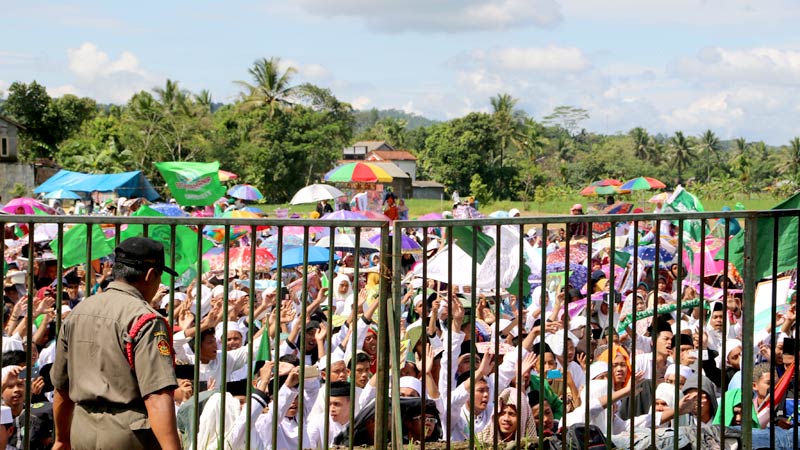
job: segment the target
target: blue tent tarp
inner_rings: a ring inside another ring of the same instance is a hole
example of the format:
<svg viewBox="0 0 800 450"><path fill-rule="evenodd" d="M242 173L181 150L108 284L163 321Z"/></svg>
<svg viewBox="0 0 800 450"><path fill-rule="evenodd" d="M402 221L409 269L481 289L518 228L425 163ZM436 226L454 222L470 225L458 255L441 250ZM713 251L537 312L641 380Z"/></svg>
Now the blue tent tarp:
<svg viewBox="0 0 800 450"><path fill-rule="evenodd" d="M122 197L133 198L142 197L152 201L160 197L141 171L136 171L113 174L88 174L70 171L62 169L34 190L35 194L46 193L60 189L64 189L76 192L113 192Z"/></svg>

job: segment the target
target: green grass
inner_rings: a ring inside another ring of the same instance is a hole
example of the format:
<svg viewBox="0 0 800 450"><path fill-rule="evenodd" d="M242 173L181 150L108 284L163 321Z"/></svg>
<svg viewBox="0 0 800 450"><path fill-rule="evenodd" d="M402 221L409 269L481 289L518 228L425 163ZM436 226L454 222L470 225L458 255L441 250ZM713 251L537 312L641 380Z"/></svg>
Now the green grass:
<svg viewBox="0 0 800 450"><path fill-rule="evenodd" d="M487 215L498 210L508 211L513 208L519 209L523 216L554 215L568 215L572 205L579 202L584 206L584 210L589 210L589 204L596 204L600 207L604 206L603 198L594 197L582 197L577 195L573 197L542 202L500 201L479 205L480 211ZM724 206L734 207L737 202L741 202L747 210L764 210L772 208L782 200L768 195L753 196L749 199L745 196L728 200L701 200L707 211L719 211ZM407 199L406 203L410 210L410 218L416 218L429 213L450 210L451 206L449 201L418 199ZM281 204L262 204L256 206L264 210L270 217L274 217L276 208L289 208L290 214L297 213L307 219L310 213L316 209L314 204L297 205ZM621 197L617 200L633 202L637 207L641 207L647 212L652 212L654 205L646 202L650 194Z"/></svg>

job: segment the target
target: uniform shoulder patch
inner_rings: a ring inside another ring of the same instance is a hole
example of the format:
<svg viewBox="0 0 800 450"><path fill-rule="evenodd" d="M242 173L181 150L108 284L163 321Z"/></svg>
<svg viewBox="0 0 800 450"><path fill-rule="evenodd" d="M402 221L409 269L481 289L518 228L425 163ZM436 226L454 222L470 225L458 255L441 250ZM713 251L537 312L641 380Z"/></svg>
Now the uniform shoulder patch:
<svg viewBox="0 0 800 450"><path fill-rule="evenodd" d="M157 345L159 351L162 356L171 356L171 350L169 344L166 340L162 338L162 339L158 340Z"/></svg>

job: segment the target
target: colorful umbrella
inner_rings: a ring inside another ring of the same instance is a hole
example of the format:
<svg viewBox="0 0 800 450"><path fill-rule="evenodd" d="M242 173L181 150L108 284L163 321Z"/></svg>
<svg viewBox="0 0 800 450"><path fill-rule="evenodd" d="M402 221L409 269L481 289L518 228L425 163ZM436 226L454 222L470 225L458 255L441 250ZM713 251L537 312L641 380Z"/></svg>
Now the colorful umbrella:
<svg viewBox="0 0 800 450"><path fill-rule="evenodd" d="M580 290L586 284L588 277L588 271L587 266L570 262L570 270L569 283ZM548 263L545 270L547 274L562 272L564 272L565 268L564 262L552 263ZM534 271L529 278L532 286L541 285L540 272Z"/></svg>
<svg viewBox="0 0 800 450"><path fill-rule="evenodd" d="M156 203L149 206L152 207L151 208L166 216L175 217L185 217L190 215L183 211L179 205L170 203Z"/></svg>
<svg viewBox="0 0 800 450"><path fill-rule="evenodd" d="M639 258L645 263L654 264L656 252L654 243L650 245L639 246L637 253ZM674 255L662 247L659 253L659 265L663 268L668 268L670 264L674 259ZM633 246L629 246L622 249L622 251L634 255Z"/></svg>
<svg viewBox="0 0 800 450"><path fill-rule="evenodd" d="M579 263L584 262L588 254L587 244L572 244L570 247L569 257L570 263ZM554 251L547 256L547 264L561 263L565 263L566 251L566 247L562 247Z"/></svg>
<svg viewBox="0 0 800 450"><path fill-rule="evenodd" d="M305 227L299 226L287 226L283 228L284 236L294 235L299 236L303 236L304 234ZM312 226L308 227L310 235L321 233L329 230L325 227L318 227ZM277 229L273 230L273 235L277 237Z"/></svg>
<svg viewBox="0 0 800 450"><path fill-rule="evenodd" d="M334 236L333 245L335 250L349 252L354 251L356 246L356 239L355 235L349 234L337 234ZM361 253L367 254L379 251L379 248L368 240L363 238L359 242ZM330 236L325 236L315 244L318 247L324 247L329 248L331 245L331 241Z"/></svg>
<svg viewBox="0 0 800 450"><path fill-rule="evenodd" d="M218 172L218 176L220 181L223 182L236 179L238 178L238 175L234 173L223 170L219 170Z"/></svg>
<svg viewBox="0 0 800 450"><path fill-rule="evenodd" d="M590 185L580 191L579 194L583 196L599 196L612 195L619 194L628 193L631 191L622 191L619 187L615 186L606 186Z"/></svg>
<svg viewBox="0 0 800 450"><path fill-rule="evenodd" d="M362 162L354 162L341 165L333 169L324 175L324 180L332 182L390 182L394 179L384 169L374 164Z"/></svg>
<svg viewBox="0 0 800 450"><path fill-rule="evenodd" d="M301 189L294 195L290 203L293 205L301 204L316 203L322 200L330 200L345 196L343 192L332 186L324 184L312 184Z"/></svg>
<svg viewBox="0 0 800 450"><path fill-rule="evenodd" d="M321 218L328 220L345 220L349 221L358 220L367 220L367 217L360 212L356 212L345 210L339 210L325 215Z"/></svg>
<svg viewBox="0 0 800 450"><path fill-rule="evenodd" d="M285 249L292 247L298 246L302 247L304 243L302 235L283 235L283 244ZM273 234L273 235L264 240L261 246L270 250L273 254L277 254L278 242L278 238L277 234Z"/></svg>
<svg viewBox="0 0 800 450"><path fill-rule="evenodd" d="M288 268L302 266L304 258L304 251L303 247L293 247L291 248L285 249L282 255L282 268ZM316 247L312 246L308 248L308 259L307 261L309 265L326 264L329 262L330 254L328 248ZM334 254L334 261L340 259L338 256ZM273 269L277 268L277 261L272 267Z"/></svg>
<svg viewBox="0 0 800 450"><path fill-rule="evenodd" d="M667 192L663 192L658 194L657 194L652 197L647 201L650 203L661 203L661 204L665 203L671 194L671 193Z"/></svg>
<svg viewBox="0 0 800 450"><path fill-rule="evenodd" d="M390 221L389 217L385 216L384 214L373 211L367 210L358 212L368 218L369 220L373 220Z"/></svg>
<svg viewBox="0 0 800 450"><path fill-rule="evenodd" d="M251 247L234 247L229 250L229 270L232 272L236 270L249 270L251 258ZM256 247L256 272L269 272L276 259L274 255L266 248L260 247ZM203 257L209 261L210 270L215 271L220 271L224 269L224 251L216 251L210 257L208 253Z"/></svg>
<svg viewBox="0 0 800 450"><path fill-rule="evenodd" d="M253 201L257 201L263 199L263 194L255 187L251 185L245 184L240 184L234 186L227 191L227 194L233 197L244 200Z"/></svg>
<svg viewBox="0 0 800 450"><path fill-rule="evenodd" d="M259 208L250 206L241 209L241 211L247 212L255 214L259 217L263 217L264 213L264 211Z"/></svg>
<svg viewBox="0 0 800 450"><path fill-rule="evenodd" d="M25 197L21 197L10 200L2 209L2 211L12 214L19 214L18 209L22 209L21 214L30 215L53 215L56 213L53 209L41 202L33 198Z"/></svg>
<svg viewBox="0 0 800 450"><path fill-rule="evenodd" d="M620 186L620 190L627 190L632 191L641 190L662 189L666 187L664 183L656 179L648 177L637 177L626 182Z"/></svg>
<svg viewBox="0 0 800 450"><path fill-rule="evenodd" d="M48 193L43 197L46 199L53 199L72 200L76 200L82 198L78 194L72 191L63 189L57 189L59 190L52 191Z"/></svg>
<svg viewBox="0 0 800 450"><path fill-rule="evenodd" d="M620 186L623 184L620 180L614 179L603 179L592 183L592 185L599 186Z"/></svg>
<svg viewBox="0 0 800 450"><path fill-rule="evenodd" d="M402 237L401 252L404 254L414 254L422 252L422 248L418 242L414 239L407 235L403 234ZM377 235L368 239L371 243L380 248L381 235Z"/></svg>
<svg viewBox="0 0 800 450"><path fill-rule="evenodd" d="M603 214L627 214L631 212L634 207L633 203L625 202L617 202L607 207L603 210Z"/></svg>

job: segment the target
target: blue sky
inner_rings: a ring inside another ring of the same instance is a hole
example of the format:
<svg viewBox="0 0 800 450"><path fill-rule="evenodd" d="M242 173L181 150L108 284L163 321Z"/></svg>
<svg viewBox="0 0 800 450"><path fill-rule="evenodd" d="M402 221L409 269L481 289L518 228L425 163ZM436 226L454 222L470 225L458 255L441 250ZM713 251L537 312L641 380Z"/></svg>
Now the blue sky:
<svg viewBox="0 0 800 450"><path fill-rule="evenodd" d="M128 2L30 1L1 4L5 19L0 30L0 92L12 82L38 80L55 96L70 93L123 104L134 91L161 86L168 77L193 92L208 88L216 101L231 102L239 92L233 80L248 79L247 69L256 58L277 56L299 70L296 80L331 88L335 95L359 108L396 108L438 119L460 117L470 111L489 111L489 97L504 91L519 99L518 106L539 120L556 106L566 104L587 108L591 117L584 125L595 132L618 133L640 125L653 132L698 134L709 128L725 139L741 136L779 146L800 133L800 38L795 25L800 17L798 1L684 0L430 0L148 1Z"/></svg>

